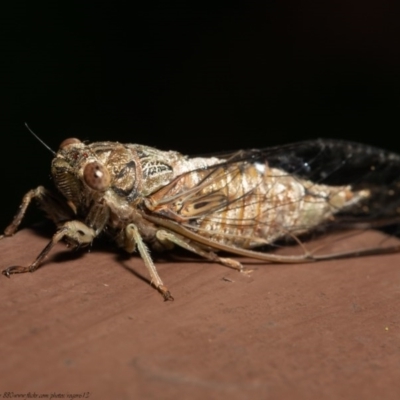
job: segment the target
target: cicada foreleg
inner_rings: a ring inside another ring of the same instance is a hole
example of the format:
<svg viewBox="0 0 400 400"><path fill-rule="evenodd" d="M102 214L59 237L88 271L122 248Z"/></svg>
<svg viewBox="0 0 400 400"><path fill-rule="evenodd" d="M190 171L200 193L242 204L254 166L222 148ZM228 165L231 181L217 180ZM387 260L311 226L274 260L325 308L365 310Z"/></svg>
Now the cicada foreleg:
<svg viewBox="0 0 400 400"><path fill-rule="evenodd" d="M8 277L12 274L30 272L34 272L41 264L55 244L64 239L69 243L73 243L78 247L90 244L96 236L96 232L91 228L79 221L75 220L64 223L53 236L51 240L41 252L32 264L26 267L20 266L12 266L2 271L3 275Z"/></svg>
<svg viewBox="0 0 400 400"><path fill-rule="evenodd" d="M142 258L151 278L151 283L163 296L165 300L174 300L171 294L167 288L163 283L157 271L148 249L142 238L138 229L135 224L128 224L125 229L125 248L130 254L137 248L141 257Z"/></svg>
<svg viewBox="0 0 400 400"><path fill-rule="evenodd" d="M237 261L230 258L219 257L217 254L210 250L206 250L189 239L187 239L175 233L169 232L165 230L158 230L156 235L158 240L163 243L167 242L171 242L189 251L199 255L211 261L221 263L221 264L240 271L241 272L243 271L243 267L241 263Z"/></svg>
<svg viewBox="0 0 400 400"><path fill-rule="evenodd" d="M62 221L70 220L74 218L74 211L65 201L61 199L55 194L41 186L31 190L24 195L22 202L16 215L14 216L13 220L6 228L3 235L0 235L0 239L14 235L22 221L29 205L34 198L38 203L39 207L45 211L49 217L54 223L58 224Z"/></svg>

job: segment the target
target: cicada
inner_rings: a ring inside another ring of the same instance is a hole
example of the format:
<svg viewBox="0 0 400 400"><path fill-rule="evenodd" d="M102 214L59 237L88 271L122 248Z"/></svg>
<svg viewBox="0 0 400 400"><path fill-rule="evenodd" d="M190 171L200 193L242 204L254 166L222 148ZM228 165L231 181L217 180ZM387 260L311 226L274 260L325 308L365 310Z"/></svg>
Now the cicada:
<svg viewBox="0 0 400 400"><path fill-rule="evenodd" d="M298 263L395 251L400 250L397 245L380 248L356 249L350 252L318 254L306 248L303 237L327 229L342 229L388 225L397 223L400 212L400 155L365 145L335 140L314 140L260 150L248 150L206 157L188 157L174 151L162 151L144 145L109 142L85 143L73 137L62 142L52 161L51 172L56 189L52 191L40 186L25 194L18 212L9 226L5 230L3 237L14 235L30 203L34 198L58 228L49 243L29 266L13 266L4 270L3 275L36 271L54 245L62 240L75 247L89 246L95 238L104 234L129 253L139 252L150 275L151 283L163 296L165 300L173 300L172 294L161 280L149 250L164 250L179 246L208 260L241 270L243 266L238 260L221 256L220 252L249 257L274 263ZM283 255L272 252L271 247L274 243L292 241L302 244L303 252L297 255Z"/></svg>

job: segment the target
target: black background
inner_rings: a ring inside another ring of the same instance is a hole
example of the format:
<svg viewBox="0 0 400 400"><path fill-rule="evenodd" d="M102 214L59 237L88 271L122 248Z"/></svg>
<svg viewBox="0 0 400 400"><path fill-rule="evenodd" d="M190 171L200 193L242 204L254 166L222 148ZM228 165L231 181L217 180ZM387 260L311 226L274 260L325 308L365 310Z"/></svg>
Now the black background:
<svg viewBox="0 0 400 400"><path fill-rule="evenodd" d="M400 61L400 3L387 1L302 1L250 2L238 6L230 2L216 2L208 7L203 3L171 0L136 3L65 3L16 2L1 12L1 61L0 65L1 113L1 226L5 225L17 209L23 192L40 184L49 185L51 154L30 135L24 126L25 121L55 151L62 140L70 136L91 141L106 140L137 143L194 154L267 146L320 137L329 137L360 141L399 151Z"/></svg>

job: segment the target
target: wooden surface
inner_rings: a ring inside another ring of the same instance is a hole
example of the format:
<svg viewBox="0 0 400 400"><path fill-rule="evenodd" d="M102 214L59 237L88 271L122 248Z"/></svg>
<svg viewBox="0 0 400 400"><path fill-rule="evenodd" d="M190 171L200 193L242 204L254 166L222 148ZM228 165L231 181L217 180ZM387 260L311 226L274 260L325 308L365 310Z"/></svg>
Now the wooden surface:
<svg viewBox="0 0 400 400"><path fill-rule="evenodd" d="M10 399L20 395L59 395L54 398L127 399L195 399L242 398L301 399L398 399L400 394L400 254L298 265L274 265L252 264L253 273L247 275L207 262L157 262L158 271L175 298L175 302L166 302L141 276L148 277L139 257L128 258L112 247L104 250L94 249L90 252L70 252L61 243L52 253L45 265L34 273L0 278L0 355L0 395L11 392ZM29 264L49 239L31 230L23 230L13 237L0 241L1 267ZM355 245L356 237L348 240L349 247Z"/></svg>

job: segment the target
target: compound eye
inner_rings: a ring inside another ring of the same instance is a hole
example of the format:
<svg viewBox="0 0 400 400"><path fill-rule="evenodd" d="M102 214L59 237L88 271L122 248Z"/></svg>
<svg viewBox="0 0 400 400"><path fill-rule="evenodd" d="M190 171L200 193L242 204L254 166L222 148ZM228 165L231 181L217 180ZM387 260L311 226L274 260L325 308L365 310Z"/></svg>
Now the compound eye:
<svg viewBox="0 0 400 400"><path fill-rule="evenodd" d="M107 169L100 163L96 161L94 161L87 164L84 168L83 177L85 182L91 189L99 191L104 191L108 189L110 185L110 175Z"/></svg>
<svg viewBox="0 0 400 400"><path fill-rule="evenodd" d="M61 142L61 143L59 147L59 150L61 150L68 146L72 144L77 144L82 143L79 139L75 138L68 138Z"/></svg>

